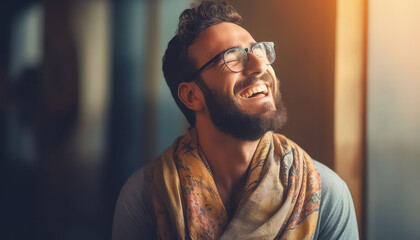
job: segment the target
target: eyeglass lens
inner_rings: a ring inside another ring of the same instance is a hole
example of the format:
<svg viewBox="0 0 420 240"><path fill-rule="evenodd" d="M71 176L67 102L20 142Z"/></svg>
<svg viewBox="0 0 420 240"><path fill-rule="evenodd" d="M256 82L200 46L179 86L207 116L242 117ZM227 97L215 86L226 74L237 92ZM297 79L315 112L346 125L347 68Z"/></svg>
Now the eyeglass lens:
<svg viewBox="0 0 420 240"><path fill-rule="evenodd" d="M236 72L240 72L246 67L247 63L247 53L244 49L240 48L233 48L224 53L224 61L226 65L231 71ZM251 49L251 52L257 56L268 65L274 62L275 58L275 52L272 43L264 42L255 44Z"/></svg>

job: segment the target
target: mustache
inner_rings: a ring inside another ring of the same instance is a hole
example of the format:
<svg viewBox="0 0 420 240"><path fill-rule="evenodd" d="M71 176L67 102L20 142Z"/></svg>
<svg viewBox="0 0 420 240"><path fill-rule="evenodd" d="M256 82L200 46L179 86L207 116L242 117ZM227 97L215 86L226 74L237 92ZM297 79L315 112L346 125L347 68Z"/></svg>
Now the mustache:
<svg viewBox="0 0 420 240"><path fill-rule="evenodd" d="M274 86L274 80L269 73L265 72L264 74L258 77L254 76L252 76L242 81L235 84L234 89L234 94L236 94L241 90L261 80L265 82L268 82L271 88Z"/></svg>

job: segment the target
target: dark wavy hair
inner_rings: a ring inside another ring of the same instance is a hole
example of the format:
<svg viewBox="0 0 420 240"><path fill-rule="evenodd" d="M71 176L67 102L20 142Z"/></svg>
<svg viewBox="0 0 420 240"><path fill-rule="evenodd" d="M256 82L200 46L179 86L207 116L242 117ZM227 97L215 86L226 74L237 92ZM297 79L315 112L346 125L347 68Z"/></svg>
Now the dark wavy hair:
<svg viewBox="0 0 420 240"><path fill-rule="evenodd" d="M180 83L186 81L187 77L191 75L197 68L193 60L188 55L188 47L192 45L199 34L209 27L224 22L230 22L238 25L242 25L242 19L238 12L229 4L226 2L203 1L198 5L194 5L190 8L183 11L179 18L178 28L175 35L169 42L162 61L162 68L165 79L169 87L175 101L185 116L191 126L194 126L196 121L194 111L186 107L178 97L178 87Z"/></svg>

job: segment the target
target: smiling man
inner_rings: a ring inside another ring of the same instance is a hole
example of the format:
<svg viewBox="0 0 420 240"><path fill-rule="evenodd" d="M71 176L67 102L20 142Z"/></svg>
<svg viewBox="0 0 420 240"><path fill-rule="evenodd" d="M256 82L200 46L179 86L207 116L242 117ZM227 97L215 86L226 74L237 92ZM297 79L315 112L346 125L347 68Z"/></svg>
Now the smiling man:
<svg viewBox="0 0 420 240"><path fill-rule="evenodd" d="M206 1L181 13L177 34L169 43L163 59L163 69L166 80L174 98L191 126L184 135L180 137L158 158L150 164L136 172L127 182L121 191L115 211L113 230L113 239L358 239L357 224L352 199L346 184L332 171L312 158L295 143L278 133L286 120L286 111L282 102L279 82L271 65L276 57L273 42L257 42L248 31L242 27L240 15L228 4Z"/></svg>

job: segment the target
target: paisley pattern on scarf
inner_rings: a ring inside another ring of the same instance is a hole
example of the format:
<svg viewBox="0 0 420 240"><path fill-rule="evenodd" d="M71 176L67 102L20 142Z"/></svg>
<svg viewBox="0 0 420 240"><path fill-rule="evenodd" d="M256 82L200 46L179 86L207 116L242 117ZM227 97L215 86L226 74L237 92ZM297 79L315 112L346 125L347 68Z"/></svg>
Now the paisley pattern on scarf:
<svg viewBox="0 0 420 240"><path fill-rule="evenodd" d="M251 161L246 183L238 206L232 220L228 221L228 214L219 195L208 163L198 144L196 130L191 128L181 137L154 162L152 187L153 201L157 219L158 239L312 239L316 229L321 198L321 182L319 174L310 156L296 144L282 135L268 132L261 138L256 151Z"/></svg>

